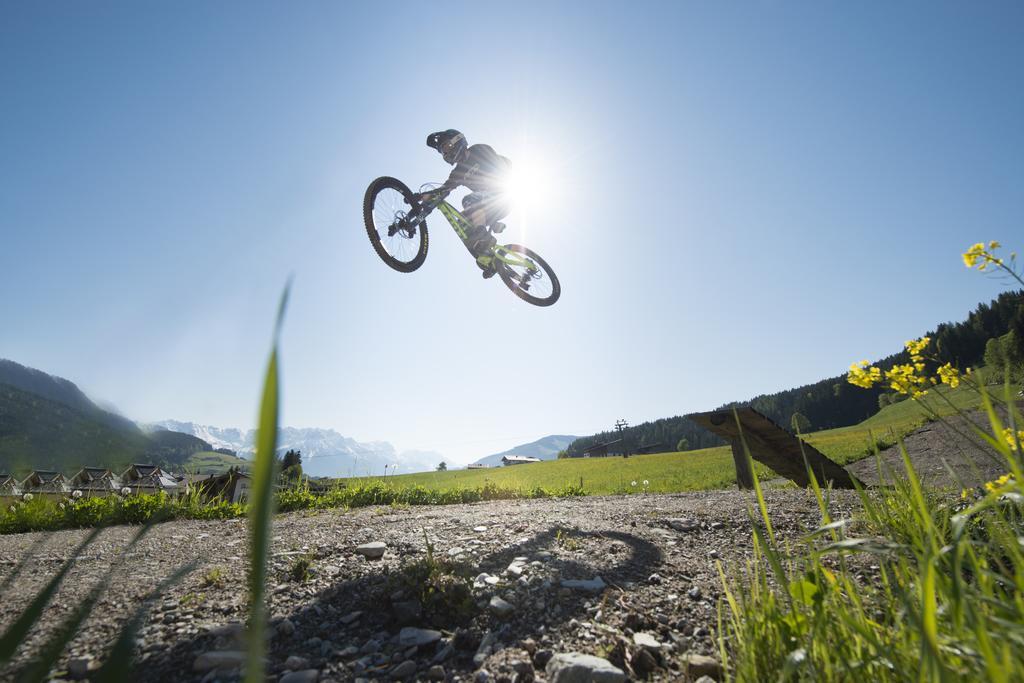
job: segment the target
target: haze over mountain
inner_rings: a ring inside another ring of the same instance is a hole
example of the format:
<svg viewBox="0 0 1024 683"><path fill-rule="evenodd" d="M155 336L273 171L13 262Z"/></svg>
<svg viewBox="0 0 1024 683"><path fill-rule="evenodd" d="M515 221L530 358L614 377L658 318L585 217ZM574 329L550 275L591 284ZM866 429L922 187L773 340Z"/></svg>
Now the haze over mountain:
<svg viewBox="0 0 1024 683"><path fill-rule="evenodd" d="M446 458L438 452L413 450L398 452L393 445L385 441L359 442L332 429L283 427L279 433L278 453L294 450L301 451L303 471L311 476L347 477L352 476L383 475L387 466L387 472L408 473L430 470ZM149 425L145 428L160 428L192 435L210 443L215 447L233 450L241 457L251 459L255 451L255 431L221 427L174 420L165 420Z"/></svg>
<svg viewBox="0 0 1024 683"><path fill-rule="evenodd" d="M72 382L66 379L51 375L38 369L30 368L8 359L0 359L0 384L5 384L40 397L63 404L78 411L85 416L112 429L141 435L136 424L127 418L101 408L91 400Z"/></svg>
<svg viewBox="0 0 1024 683"><path fill-rule="evenodd" d="M104 410L91 401L73 382L0 358L0 471L21 473L30 469L50 469L70 473L84 466L100 466L120 469L135 461L144 461L166 466L181 466L191 454L212 448L202 439L165 430L144 432L131 420Z"/></svg>
<svg viewBox="0 0 1024 683"><path fill-rule="evenodd" d="M34 469L53 469L70 473L86 465L119 469L133 462L145 461L176 469L184 466L192 454L219 448L234 450L242 458L253 458L255 430L219 427L172 420L140 426L127 418L102 409L71 381L0 358L0 471L7 472ZM434 469L446 457L433 451L412 450L397 452L393 445L384 441L360 442L340 434L333 429L284 427L279 432L279 454L293 449L302 452L304 472L312 476L344 476L381 475L387 472L407 473Z"/></svg>
<svg viewBox="0 0 1024 683"><path fill-rule="evenodd" d="M529 443L516 446L505 451L480 458L473 464L481 464L489 466L500 466L502 457L509 455L518 455L536 457L542 460L556 460L558 452L564 449L579 437L571 435L550 435Z"/></svg>

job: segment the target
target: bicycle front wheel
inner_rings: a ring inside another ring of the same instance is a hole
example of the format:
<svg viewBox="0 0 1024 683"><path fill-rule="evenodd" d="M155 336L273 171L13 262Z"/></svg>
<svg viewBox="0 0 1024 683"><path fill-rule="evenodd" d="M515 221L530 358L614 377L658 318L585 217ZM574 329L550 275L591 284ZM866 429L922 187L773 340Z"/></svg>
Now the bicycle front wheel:
<svg viewBox="0 0 1024 683"><path fill-rule="evenodd" d="M426 222L422 221L416 225L406 226L403 219L415 206L410 189L399 180L389 177L380 177L372 182L366 191L363 210L366 230L374 250L387 265L400 272L411 272L420 267L426 258L429 242Z"/></svg>
<svg viewBox="0 0 1024 683"><path fill-rule="evenodd" d="M502 280L515 295L529 303L539 306L549 306L556 302L560 296L560 283L554 272L544 259L528 248L513 244L495 247L497 265L496 269Z"/></svg>

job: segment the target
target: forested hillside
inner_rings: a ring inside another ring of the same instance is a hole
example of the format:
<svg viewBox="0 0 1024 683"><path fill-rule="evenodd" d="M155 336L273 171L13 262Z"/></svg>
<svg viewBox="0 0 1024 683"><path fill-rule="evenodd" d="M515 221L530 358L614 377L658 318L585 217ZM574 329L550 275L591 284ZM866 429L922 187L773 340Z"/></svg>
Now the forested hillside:
<svg viewBox="0 0 1024 683"><path fill-rule="evenodd" d="M176 468L182 466L195 453L213 450L209 443L193 436L164 430L144 434L132 421L99 408L71 381L0 358L0 471L21 474L32 469L55 469L70 474L87 465L120 469L133 462L145 462Z"/></svg>
<svg viewBox="0 0 1024 683"><path fill-rule="evenodd" d="M986 363L986 347L989 346L989 362L994 357L990 340L999 339L997 351L1003 359L1024 358L1024 291L1003 293L991 303L982 303L961 323L946 322L924 335L932 338L931 350L937 356L932 365L950 362L961 368L978 367ZM819 430L855 424L873 415L892 398L884 388L862 389L848 384L844 374L808 385L771 394L757 396L747 401L729 403L718 408L749 405L783 425L790 426L794 413L807 418L802 430ZM635 425L625 430L626 443L632 451L650 445L661 444L651 452L676 451L682 444L686 450L724 444L721 440L681 415ZM618 432L607 431L575 440L567 449L568 456L578 455L592 445L619 439ZM874 363L884 369L909 361L908 353L902 351Z"/></svg>
<svg viewBox="0 0 1024 683"><path fill-rule="evenodd" d="M0 359L0 384L8 385L29 393L54 401L75 409L91 419L119 431L139 432L138 427L129 419L104 410L95 405L73 382L36 369L27 367L8 359Z"/></svg>
<svg viewBox="0 0 1024 683"><path fill-rule="evenodd" d="M94 419L80 410L51 399L0 383L0 470L19 473L32 469L52 469L65 471L86 465L101 465L110 466L127 464L145 452L148 441L141 432L116 429Z"/></svg>

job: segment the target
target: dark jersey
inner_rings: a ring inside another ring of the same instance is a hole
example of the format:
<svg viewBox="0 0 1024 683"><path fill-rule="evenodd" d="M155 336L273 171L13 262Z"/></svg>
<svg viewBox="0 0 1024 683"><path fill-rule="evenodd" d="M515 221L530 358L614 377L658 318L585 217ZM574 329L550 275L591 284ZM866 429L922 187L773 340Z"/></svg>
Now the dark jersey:
<svg viewBox="0 0 1024 683"><path fill-rule="evenodd" d="M464 158L454 168L445 184L449 188L464 186L475 192L501 192L510 167L510 162L507 158L497 154L491 146L484 144L476 144L467 148Z"/></svg>

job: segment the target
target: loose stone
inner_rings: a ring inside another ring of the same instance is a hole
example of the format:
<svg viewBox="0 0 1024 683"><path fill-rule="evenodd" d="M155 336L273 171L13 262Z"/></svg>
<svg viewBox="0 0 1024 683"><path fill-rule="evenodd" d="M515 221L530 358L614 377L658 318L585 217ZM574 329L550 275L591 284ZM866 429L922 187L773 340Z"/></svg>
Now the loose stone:
<svg viewBox="0 0 1024 683"><path fill-rule="evenodd" d="M405 660L393 669L390 673L391 678L398 680L410 677L415 674L417 667L415 661L411 660Z"/></svg>
<svg viewBox="0 0 1024 683"><path fill-rule="evenodd" d="M651 634L646 632L634 633L633 639L635 644L640 647L655 650L660 650L662 646L660 642Z"/></svg>
<svg viewBox="0 0 1024 683"><path fill-rule="evenodd" d="M545 670L550 683L620 683L626 680L625 673L605 659L576 652L555 654L546 665Z"/></svg>
<svg viewBox="0 0 1024 683"><path fill-rule="evenodd" d="M296 628L293 622L289 619L285 618L277 625L276 630L279 635L286 636L290 636L294 634Z"/></svg>
<svg viewBox="0 0 1024 683"><path fill-rule="evenodd" d="M423 629L412 627L404 627L399 634L399 644L403 647L409 647L413 646L418 647L439 641L441 637L441 633L435 630Z"/></svg>
<svg viewBox="0 0 1024 683"><path fill-rule="evenodd" d="M386 544L382 542L371 542L356 547L355 552L369 559L378 559L384 556L386 548Z"/></svg>
<svg viewBox="0 0 1024 683"><path fill-rule="evenodd" d="M319 679L320 672L316 669L305 669L307 670L293 671L285 674L279 679L279 683L316 683Z"/></svg>
<svg viewBox="0 0 1024 683"><path fill-rule="evenodd" d="M497 616L501 617L505 617L511 614L515 610L514 606L498 596L493 596L490 601L489 606L490 611Z"/></svg>
<svg viewBox="0 0 1024 683"><path fill-rule="evenodd" d="M561 587L589 594L597 594L601 592L605 589L606 585L601 577L598 576L590 580L561 580Z"/></svg>
<svg viewBox="0 0 1024 683"><path fill-rule="evenodd" d="M716 680L720 678L722 673L720 664L715 658L697 654L688 654L683 657L687 674L691 678L697 678L703 676L707 676Z"/></svg>
<svg viewBox="0 0 1024 683"><path fill-rule="evenodd" d="M193 667L194 671L201 672L222 668L232 668L241 666L245 661L246 657L246 653L241 651L213 651L200 654L194 662Z"/></svg>
<svg viewBox="0 0 1024 683"><path fill-rule="evenodd" d="M285 662L285 668L294 671L309 669L309 661L307 658L296 655L290 655Z"/></svg>

